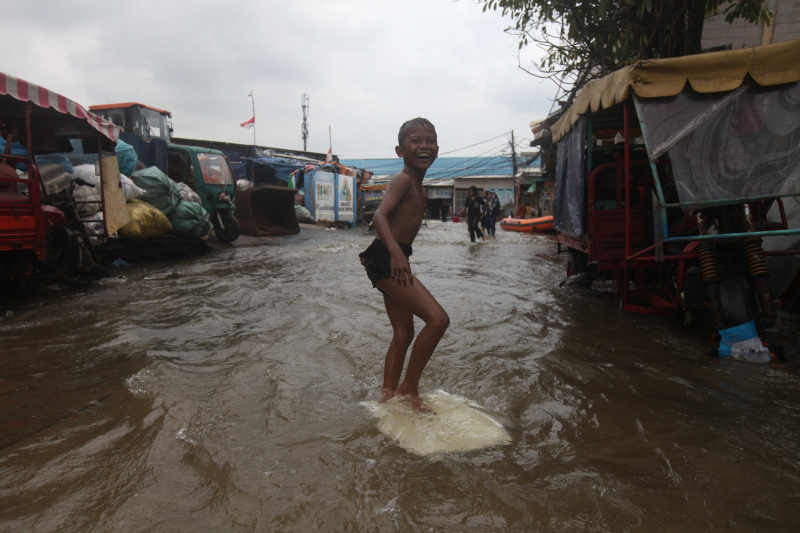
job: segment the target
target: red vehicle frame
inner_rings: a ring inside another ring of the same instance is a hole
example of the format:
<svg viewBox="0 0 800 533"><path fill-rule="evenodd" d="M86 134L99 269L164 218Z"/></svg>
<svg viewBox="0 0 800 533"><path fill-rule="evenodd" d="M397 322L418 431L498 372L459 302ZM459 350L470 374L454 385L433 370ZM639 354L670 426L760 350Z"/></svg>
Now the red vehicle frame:
<svg viewBox="0 0 800 533"><path fill-rule="evenodd" d="M763 85L754 82L748 69L759 71L778 66L800 53L800 44L794 42L725 54L643 62L600 80L551 127L559 148L556 187L562 212L555 222L559 251L568 250L568 274L613 281L623 309L645 313L673 313L680 310L708 309L716 329L723 330L755 319L760 331L775 324L777 309L786 302L773 298L767 283L767 258L798 254L799 250L764 250L761 238L799 234L800 228L792 227L782 200L800 195L796 169L783 153L794 153L797 136L790 135L799 118L796 108L778 106L786 94L797 95L797 79L771 79ZM731 58L739 61L728 69L745 67L735 85L704 91L692 91L692 75L710 78L709 72ZM723 127L735 129L748 142L739 151L762 147L755 165L736 167L738 153L734 150L715 152L732 144ZM647 80L649 68L653 73L650 83L674 81L672 92L638 95L636 84ZM707 176L689 172L694 162L685 146L713 162L704 166ZM673 120L671 115L690 111L695 114L692 121ZM611 183L612 198L599 198L604 183ZM713 173L735 166L737 171L720 176ZM758 64L759 57L770 57L771 63ZM779 138L773 131L790 132ZM618 91L611 100L608 90ZM661 131L647 130L657 124ZM728 177L734 184L722 183Z"/></svg>
<svg viewBox="0 0 800 533"><path fill-rule="evenodd" d="M119 133L119 128L90 113L77 103L44 88L0 72L0 126L6 149L0 158L5 165L0 172L0 283L20 284L33 277L50 278L57 274L51 267L48 256L53 250L53 245L64 245L52 237L64 225L65 215L60 208L43 203L44 190L41 173L35 157L49 153L70 152L74 149L71 140L80 140L87 151L112 152ZM20 139L24 142L20 153L12 153L13 142ZM24 169L26 173L18 174L16 168Z"/></svg>

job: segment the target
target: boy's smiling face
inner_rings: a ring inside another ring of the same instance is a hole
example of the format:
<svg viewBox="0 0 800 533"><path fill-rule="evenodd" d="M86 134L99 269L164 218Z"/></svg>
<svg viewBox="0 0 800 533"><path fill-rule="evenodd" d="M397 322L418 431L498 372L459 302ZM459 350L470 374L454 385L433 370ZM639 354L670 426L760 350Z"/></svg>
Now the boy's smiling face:
<svg viewBox="0 0 800 533"><path fill-rule="evenodd" d="M432 164L438 155L439 149L437 135L434 129L425 127L420 125L413 128L404 139L401 146L396 147L396 152L399 157L403 158L406 166L422 172L426 171Z"/></svg>

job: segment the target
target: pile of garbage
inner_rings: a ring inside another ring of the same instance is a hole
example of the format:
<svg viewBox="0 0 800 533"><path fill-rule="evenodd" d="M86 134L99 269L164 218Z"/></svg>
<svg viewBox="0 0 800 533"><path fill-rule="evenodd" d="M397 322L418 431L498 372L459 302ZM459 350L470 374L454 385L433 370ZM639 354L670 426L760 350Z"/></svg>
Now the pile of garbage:
<svg viewBox="0 0 800 533"><path fill-rule="evenodd" d="M133 147L119 140L115 149L120 172L121 186L124 193L129 222L118 230L118 236L134 240L149 239L169 234L184 238L206 238L212 229L209 215L202 206L200 197L187 184L177 183L156 167L145 167L139 162ZM102 188L96 156L77 154L57 154L44 157L37 157L45 193L54 198L63 196L71 183L79 178L88 185L77 185L72 190L72 197L88 231L95 235L92 239L94 244L101 245L106 241L103 235ZM116 233L109 238L117 238Z"/></svg>
<svg viewBox="0 0 800 533"><path fill-rule="evenodd" d="M185 184L178 184L156 167L149 167L132 173L130 177L134 184L144 192L133 200L129 200L126 204L130 221L119 230L120 234L131 239L147 239L171 232L180 237L203 237L208 235L212 228L208 214L202 206L200 197Z"/></svg>

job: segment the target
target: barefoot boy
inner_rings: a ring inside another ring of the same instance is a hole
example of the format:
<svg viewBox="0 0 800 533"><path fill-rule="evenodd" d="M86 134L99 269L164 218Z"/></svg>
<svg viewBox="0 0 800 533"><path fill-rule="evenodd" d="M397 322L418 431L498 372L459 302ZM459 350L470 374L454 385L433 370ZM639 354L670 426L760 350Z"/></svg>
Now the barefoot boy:
<svg viewBox="0 0 800 533"><path fill-rule="evenodd" d="M392 178L384 198L371 221L379 237L359 256L373 285L383 294L385 308L393 329L393 336L386 355L381 402L396 396L418 410L427 411L419 395L419 382L425 366L449 325L449 315L411 271L408 258L412 253L412 244L420 228L428 194L422 186L424 175L438 155L437 135L433 125L427 119L417 118L407 122L400 128L396 152L404 161L404 168ZM414 339L414 315L423 320L425 324L413 344L404 381L399 383L408 349Z"/></svg>

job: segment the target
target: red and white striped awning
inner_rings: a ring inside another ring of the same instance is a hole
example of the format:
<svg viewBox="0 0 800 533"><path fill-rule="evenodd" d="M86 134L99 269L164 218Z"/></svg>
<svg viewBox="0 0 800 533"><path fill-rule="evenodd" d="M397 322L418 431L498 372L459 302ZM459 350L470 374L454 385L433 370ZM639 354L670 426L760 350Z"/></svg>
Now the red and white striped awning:
<svg viewBox="0 0 800 533"><path fill-rule="evenodd" d="M65 97L40 86L0 72L0 95L9 95L18 100L25 102L29 101L45 109L49 107L63 114L68 114L80 119L86 120L93 128L116 143L122 128L88 111L81 105Z"/></svg>

